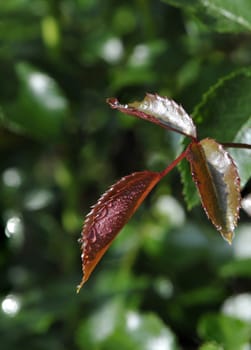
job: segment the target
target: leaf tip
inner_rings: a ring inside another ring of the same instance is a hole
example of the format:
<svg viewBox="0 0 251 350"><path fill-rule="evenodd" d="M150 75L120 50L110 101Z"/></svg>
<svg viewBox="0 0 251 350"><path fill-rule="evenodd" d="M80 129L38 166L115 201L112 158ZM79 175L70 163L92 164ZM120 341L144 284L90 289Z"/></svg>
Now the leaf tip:
<svg viewBox="0 0 251 350"><path fill-rule="evenodd" d="M118 107L119 103L118 99L114 97L109 97L111 98L107 98L106 101L108 103L111 108L116 109Z"/></svg>
<svg viewBox="0 0 251 350"><path fill-rule="evenodd" d="M80 283L76 288L76 293L79 294L80 290L84 284L86 280L85 280L84 276Z"/></svg>
<svg viewBox="0 0 251 350"><path fill-rule="evenodd" d="M223 232L225 233L221 232L221 233L223 237L229 244L230 245L232 245L232 241L234 237L234 233L231 231L229 232Z"/></svg>

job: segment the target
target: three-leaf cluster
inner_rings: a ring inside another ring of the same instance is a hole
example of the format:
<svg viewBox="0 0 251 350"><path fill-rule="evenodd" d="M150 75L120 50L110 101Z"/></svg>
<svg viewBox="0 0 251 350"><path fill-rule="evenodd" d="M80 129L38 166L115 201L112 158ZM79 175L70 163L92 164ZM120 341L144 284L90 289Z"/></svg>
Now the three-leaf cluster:
<svg viewBox="0 0 251 350"><path fill-rule="evenodd" d="M83 278L77 290L86 282L95 267L106 251L117 234L128 221L148 194L160 180L185 157L189 162L193 180L198 190L202 205L208 217L216 228L229 243L231 243L238 219L241 199L240 192L240 180L237 168L231 156L221 144L210 138L198 140L196 128L192 119L183 108L171 99L154 94L146 94L143 101L122 105L115 97L107 100L111 108L116 109L124 113L149 121L167 129L177 132L190 138L190 143L182 153L165 169L161 172L144 171L134 173L123 178L113 185L98 201L86 218L81 238Z"/></svg>

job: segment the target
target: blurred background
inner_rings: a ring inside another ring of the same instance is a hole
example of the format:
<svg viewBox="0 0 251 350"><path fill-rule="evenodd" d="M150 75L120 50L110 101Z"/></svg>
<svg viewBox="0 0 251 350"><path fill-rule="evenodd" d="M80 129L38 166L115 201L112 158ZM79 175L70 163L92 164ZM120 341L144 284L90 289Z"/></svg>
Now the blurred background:
<svg viewBox="0 0 251 350"><path fill-rule="evenodd" d="M251 65L251 43L250 28L243 33L217 32L217 21L210 21L206 27L190 9L180 9L160 0L108 1L94 0L9 0L0 2L0 173L0 241L0 325L1 349L68 350L116 350L158 350L191 349L215 350L224 349L251 349L251 220L243 211L233 246L229 247L208 221L200 205L188 211L183 196L179 172L175 169L157 187L122 231L87 283L77 296L76 287L82 277L79 239L85 215L103 192L122 176L145 169L160 171L176 157L180 149L180 138L174 133L111 110L105 102L106 97L117 96L123 103L143 98L146 92L157 92L175 99L191 114L203 95L220 78L241 67ZM250 193L251 186L248 182L242 194Z"/></svg>

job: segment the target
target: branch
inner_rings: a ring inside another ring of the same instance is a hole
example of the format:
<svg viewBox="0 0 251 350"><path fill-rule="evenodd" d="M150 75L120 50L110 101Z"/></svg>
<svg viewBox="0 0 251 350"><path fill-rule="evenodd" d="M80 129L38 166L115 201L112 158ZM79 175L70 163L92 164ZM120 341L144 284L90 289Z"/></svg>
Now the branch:
<svg viewBox="0 0 251 350"><path fill-rule="evenodd" d="M162 171L160 173L161 178L167 175L180 161L186 157L189 151L190 147L191 144L189 144L187 148L170 164Z"/></svg>
<svg viewBox="0 0 251 350"><path fill-rule="evenodd" d="M240 143L221 143L224 147L235 148L240 148L251 149L251 145L250 144Z"/></svg>

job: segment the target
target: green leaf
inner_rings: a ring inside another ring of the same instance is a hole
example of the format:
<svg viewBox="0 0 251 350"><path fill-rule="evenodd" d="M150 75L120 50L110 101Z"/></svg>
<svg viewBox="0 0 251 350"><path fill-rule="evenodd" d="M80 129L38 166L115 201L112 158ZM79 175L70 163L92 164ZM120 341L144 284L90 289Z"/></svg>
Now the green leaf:
<svg viewBox="0 0 251 350"><path fill-rule="evenodd" d="M231 243L233 235L234 229L236 226L239 215L240 201L240 186L238 172L234 163L228 152L225 151L222 146L212 139L207 138L199 142L194 142L191 144L187 158L190 162L193 179L200 194L202 204L207 215L216 228L229 243Z"/></svg>
<svg viewBox="0 0 251 350"><path fill-rule="evenodd" d="M183 160L178 164L178 168L180 172L183 185L183 194L189 210L191 210L195 205L199 204L200 200L199 197L198 192L196 189L195 183L192 181L191 170L189 164L186 160Z"/></svg>
<svg viewBox="0 0 251 350"><path fill-rule="evenodd" d="M199 350L224 350L224 348L220 345L217 344L213 342L209 342L211 343L206 343L199 348Z"/></svg>
<svg viewBox="0 0 251 350"><path fill-rule="evenodd" d="M68 111L67 102L55 81L50 77L34 68L30 65L25 63L19 63L16 67L16 71L19 82L19 87L16 100L8 104L7 103L2 106L6 117L2 120L4 125L11 129L17 130L37 139L45 141L51 140L56 141L63 136L63 128L67 117Z"/></svg>
<svg viewBox="0 0 251 350"><path fill-rule="evenodd" d="M194 109L193 118L196 123L198 130L199 137L213 137L219 142L231 142L250 143L251 133L250 129L251 103L251 69L246 68L230 74L226 77L221 79L213 86L209 90L203 97L201 103ZM229 153L233 156L234 160L239 168L239 172L242 186L246 184L251 175L250 150L242 149L233 149L229 148ZM196 190L192 183L192 180L184 160L179 166L183 181L185 198L190 209L199 202L196 199Z"/></svg>
<svg viewBox="0 0 251 350"><path fill-rule="evenodd" d="M247 278L251 278L251 268L250 270L251 262L251 258L244 258L246 259L241 259L230 261L226 263L222 266L221 267L219 272L221 277L226 278L235 278L240 277Z"/></svg>
<svg viewBox="0 0 251 350"><path fill-rule="evenodd" d="M30 4L29 0L14 1L16 0L11 0L7 2L1 2L1 23L0 38L2 41L2 48L4 48L6 43L11 44L9 43L15 44L19 41L24 44L26 40L37 39L40 34L40 19L42 15L43 11L38 11L40 7L39 2L34 3Z"/></svg>
<svg viewBox="0 0 251 350"><path fill-rule="evenodd" d="M234 159L238 167L239 172L240 176L241 182L243 188L251 176L251 150L249 149L242 149L234 148L229 150ZM251 144L251 116L248 121L243 126L237 134L234 140L234 142L238 143L242 143Z"/></svg>
<svg viewBox="0 0 251 350"><path fill-rule="evenodd" d="M197 125L200 138L210 137L214 138L219 142L233 142L241 128L249 121L251 114L251 69L244 68L221 79L213 86L209 90L203 97L201 102L195 109L193 113L193 118Z"/></svg>
<svg viewBox="0 0 251 350"><path fill-rule="evenodd" d="M250 336L251 326L243 321L228 316L217 314L208 314L203 317L200 321L198 327L198 331L199 335L203 340L210 341L214 341L219 344L221 344L224 350L241 350L244 345L249 341Z"/></svg>
<svg viewBox="0 0 251 350"><path fill-rule="evenodd" d="M214 138L219 142L230 142L251 143L251 69L243 69L222 79L205 94L202 100L193 113L194 119L198 124L199 133L200 137L205 137L209 136ZM251 151L242 149L236 150L230 149L231 154L233 154L235 160L240 169L241 183L243 187L251 176L251 164L250 159Z"/></svg>
<svg viewBox="0 0 251 350"><path fill-rule="evenodd" d="M251 32L251 2L248 0L239 0L238 2L235 0L195 0L191 1L183 0L163 0L167 3L174 6L180 7L190 12L196 16L200 21L202 25L206 27L210 30L215 30L221 32Z"/></svg>

